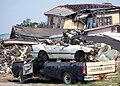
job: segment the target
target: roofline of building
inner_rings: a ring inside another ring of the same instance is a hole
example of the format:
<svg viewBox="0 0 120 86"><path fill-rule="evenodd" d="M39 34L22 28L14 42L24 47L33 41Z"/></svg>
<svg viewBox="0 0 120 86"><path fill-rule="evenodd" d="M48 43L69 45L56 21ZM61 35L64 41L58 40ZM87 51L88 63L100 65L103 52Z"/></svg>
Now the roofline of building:
<svg viewBox="0 0 120 86"><path fill-rule="evenodd" d="M56 7L55 7L45 12L44 15L48 15L49 14L45 14L48 12L55 9L55 8L60 7L58 6Z"/></svg>
<svg viewBox="0 0 120 86"><path fill-rule="evenodd" d="M87 3L88 4L83 3L81 4L67 4L62 6L71 5L102 5L111 6L115 6L111 4L106 4L102 3L104 4L99 4Z"/></svg>
<svg viewBox="0 0 120 86"><path fill-rule="evenodd" d="M97 10L95 9L100 10L107 10L116 9L120 9L120 6L115 6L111 4L68 4L64 5L60 5L51 9L44 13L44 15L47 15L45 16L50 15L58 16L59 15L49 14L45 14L48 12L55 9L55 8L59 7L63 7L76 13L79 11L77 11L75 12L74 10L69 8L70 7L66 7L66 6L70 6L74 5L72 6L77 5L94 5L107 6L111 6L113 7L103 8L96 8L92 10ZM86 10L86 9L81 9L81 11L82 11ZM88 9L87 10L91 10L92 9Z"/></svg>

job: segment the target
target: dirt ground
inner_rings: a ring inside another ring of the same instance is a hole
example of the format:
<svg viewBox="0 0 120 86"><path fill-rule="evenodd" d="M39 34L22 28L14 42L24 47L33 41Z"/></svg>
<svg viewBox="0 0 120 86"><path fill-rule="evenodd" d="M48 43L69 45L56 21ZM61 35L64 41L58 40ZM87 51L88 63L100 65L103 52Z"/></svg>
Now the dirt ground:
<svg viewBox="0 0 120 86"><path fill-rule="evenodd" d="M56 80L46 81L34 79L27 80L24 84L21 84L18 79L19 78L14 78L12 74L0 74L0 86L120 86L120 78L116 79L113 79L106 81L107 80L103 81L105 80L98 81L86 82L88 83L84 82L77 82L79 83L68 85L62 83L64 82Z"/></svg>
<svg viewBox="0 0 120 86"><path fill-rule="evenodd" d="M9 82L5 83L0 83L0 86L66 86L62 84L47 84L37 83L33 83L21 84Z"/></svg>
<svg viewBox="0 0 120 86"><path fill-rule="evenodd" d="M14 78L12 74L0 74L0 86L65 86L65 84L64 84L60 81L49 81L35 80L32 79L28 80L25 84L20 84L18 78Z"/></svg>

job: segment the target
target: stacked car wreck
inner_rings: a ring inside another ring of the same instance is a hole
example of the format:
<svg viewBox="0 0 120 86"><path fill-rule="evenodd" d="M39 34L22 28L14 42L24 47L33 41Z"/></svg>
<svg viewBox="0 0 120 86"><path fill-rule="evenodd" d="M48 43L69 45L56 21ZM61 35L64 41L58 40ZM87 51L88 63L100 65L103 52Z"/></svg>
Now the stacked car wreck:
<svg viewBox="0 0 120 86"><path fill-rule="evenodd" d="M66 30L60 29L58 30L54 29L55 32L60 32L58 33L52 33L53 29L31 28L22 27L14 26L11 33L11 38L7 40L2 40L1 43L1 57L5 57L4 58L1 62L1 73L9 72L12 64L12 71L15 77L20 77L20 82L25 82L23 81L33 76L36 77L40 76L39 78L46 80L45 78L51 77L57 78L61 76L55 77L49 72L49 71L56 70L52 67L58 68L58 65L60 69L56 69L62 71L61 68L62 66L64 70L67 68L71 71L73 66L71 65L73 65L79 68L80 66L82 76L84 75L83 79L79 75L75 75L75 76L79 76L77 79L81 80L93 80L105 78L107 76L111 73L115 72L115 60L119 58L120 54L119 50L116 50L116 47L112 48L111 46L104 43L98 42L91 40L91 37L90 37L86 35L86 31L82 30L70 30L64 29ZM65 72L65 73L62 79L66 84L70 84L66 80L67 75L70 74ZM42 31L41 34L36 33L31 32L31 30L37 30ZM119 44L119 42L110 38L112 39L112 43L114 42L118 44ZM47 68L49 68L49 67L53 68L47 72ZM74 71L72 71L72 72L79 71L74 68L73 67ZM49 30L49 32L47 35L47 30ZM93 65L97 65L94 68ZM99 68L100 65L104 65L100 67ZM104 72L100 72L100 69L102 71ZM56 71L56 75L58 72ZM62 72L61 73L60 75L62 75ZM104 36L103 39L105 39ZM51 34L50 32L51 29ZM54 66L49 66L52 65ZM109 66L104 66L107 65ZM95 76L90 76L93 75ZM26 76L28 77L23 77Z"/></svg>
<svg viewBox="0 0 120 86"><path fill-rule="evenodd" d="M64 5L58 6L46 12L45 13L45 14L48 18L48 28L26 27L21 26L19 25L13 26L11 31L10 38L5 40L0 40L0 57L2 58L0 61L0 73L7 73L11 71L11 69L14 76L15 77L19 77L20 82L22 83L26 80L30 78L36 77L43 80L48 80L51 78L60 79L58 80L63 80L64 83L68 84L72 83L76 83L77 80L87 80L85 81L92 80L96 80L105 79L113 77L117 74L116 71L116 62L119 62L120 56L120 34L119 36L120 30L120 22L117 17L120 17L120 7L118 6L114 6L110 3L106 3L104 4L86 4L68 5Z"/></svg>

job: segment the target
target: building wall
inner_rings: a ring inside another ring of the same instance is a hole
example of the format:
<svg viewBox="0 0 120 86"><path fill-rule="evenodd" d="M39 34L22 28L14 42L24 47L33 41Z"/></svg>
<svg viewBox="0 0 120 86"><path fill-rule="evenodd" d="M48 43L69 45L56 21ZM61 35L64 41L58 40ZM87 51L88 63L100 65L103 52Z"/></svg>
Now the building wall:
<svg viewBox="0 0 120 86"><path fill-rule="evenodd" d="M119 18L120 20L119 16L120 18L119 13L115 13L117 14L112 14L112 16L113 24L117 24L120 23Z"/></svg>
<svg viewBox="0 0 120 86"><path fill-rule="evenodd" d="M63 28L64 23L64 19L62 17L54 16L48 16L48 28Z"/></svg>
<svg viewBox="0 0 120 86"><path fill-rule="evenodd" d="M51 23L52 16L47 16L48 19L47 20L48 28L52 28Z"/></svg>
<svg viewBox="0 0 120 86"><path fill-rule="evenodd" d="M65 19L64 25L63 28L68 29L79 29L77 28L82 29L84 28L84 25L81 23L78 24L76 21L76 23L71 20L73 19Z"/></svg>
<svg viewBox="0 0 120 86"><path fill-rule="evenodd" d="M54 16L48 16L48 27L51 28L57 28L58 21L58 17Z"/></svg>
<svg viewBox="0 0 120 86"><path fill-rule="evenodd" d="M105 17L112 16L112 24L119 24L120 22L120 18L119 13L111 13L111 14L99 15L96 16L99 17Z"/></svg>
<svg viewBox="0 0 120 86"><path fill-rule="evenodd" d="M61 17L53 16L48 16L48 28L59 28L72 29L78 29L76 28L83 29L84 27L85 26L81 23L79 23L79 24L72 21L72 19L66 19ZM51 21L52 19L52 23Z"/></svg>
<svg viewBox="0 0 120 86"><path fill-rule="evenodd" d="M74 20L70 19L66 18L66 19L61 17L55 16L53 16L49 15L48 18L48 28L59 28L72 29L84 29L85 25L81 23L78 24L76 21L76 23L72 21ZM96 16L99 17L107 17L112 16L112 24L116 24L120 23L120 13L110 13L112 14L98 15ZM52 23L51 21L52 19Z"/></svg>

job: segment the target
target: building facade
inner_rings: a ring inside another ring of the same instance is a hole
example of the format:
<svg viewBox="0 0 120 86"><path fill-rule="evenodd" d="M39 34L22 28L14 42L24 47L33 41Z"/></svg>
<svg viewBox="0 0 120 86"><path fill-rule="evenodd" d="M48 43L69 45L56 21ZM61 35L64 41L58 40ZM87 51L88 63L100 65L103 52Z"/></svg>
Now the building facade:
<svg viewBox="0 0 120 86"><path fill-rule="evenodd" d="M82 29L98 27L109 25L119 24L120 22L120 8L119 6L115 6L110 3L105 3L103 4L76 4L64 5L58 6L44 13L47 16L48 20L48 28L57 28L74 29Z"/></svg>

